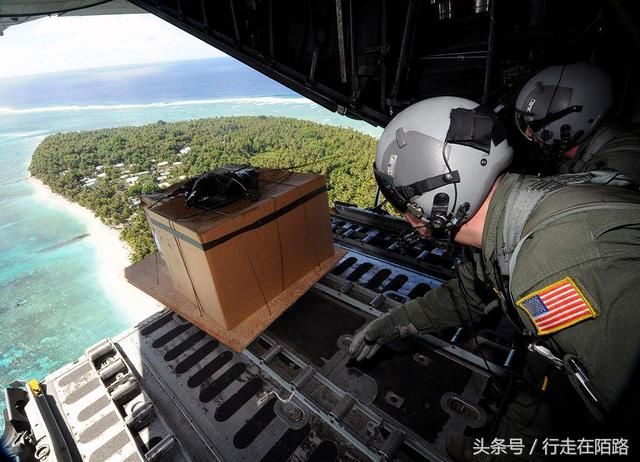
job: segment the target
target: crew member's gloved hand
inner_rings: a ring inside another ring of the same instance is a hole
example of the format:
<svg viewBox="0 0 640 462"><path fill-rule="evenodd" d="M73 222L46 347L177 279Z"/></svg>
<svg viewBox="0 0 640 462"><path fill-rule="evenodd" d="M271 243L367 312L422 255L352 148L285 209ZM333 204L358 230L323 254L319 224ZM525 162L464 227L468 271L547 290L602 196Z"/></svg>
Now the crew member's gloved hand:
<svg viewBox="0 0 640 462"><path fill-rule="evenodd" d="M403 337L416 334L418 331L412 322L404 305L391 309L391 310L378 318L371 321L356 333L349 348L349 354L358 361L372 358L382 345L388 341L398 337Z"/></svg>

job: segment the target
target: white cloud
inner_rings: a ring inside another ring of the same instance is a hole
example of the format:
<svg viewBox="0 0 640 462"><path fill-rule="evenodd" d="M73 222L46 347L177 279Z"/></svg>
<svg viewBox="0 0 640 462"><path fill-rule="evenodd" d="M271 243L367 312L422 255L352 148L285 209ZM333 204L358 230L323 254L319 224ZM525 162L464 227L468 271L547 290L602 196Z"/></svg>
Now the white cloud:
<svg viewBox="0 0 640 462"><path fill-rule="evenodd" d="M64 17L49 17L10 27L0 39L0 78L60 71L142 63L168 62L180 60L224 56L222 52L160 19L150 14L129 15Z"/></svg>

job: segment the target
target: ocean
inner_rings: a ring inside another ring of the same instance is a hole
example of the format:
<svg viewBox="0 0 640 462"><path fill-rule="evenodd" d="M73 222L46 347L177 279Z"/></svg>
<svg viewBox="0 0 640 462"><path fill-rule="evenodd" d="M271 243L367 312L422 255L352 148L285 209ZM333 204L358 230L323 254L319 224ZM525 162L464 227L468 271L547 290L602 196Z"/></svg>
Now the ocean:
<svg viewBox="0 0 640 462"><path fill-rule="evenodd" d="M153 123L159 120L172 121L231 115L274 115L298 118L352 128L377 137L381 129L330 112L231 58L217 58L162 64L117 67L4 79L0 80L0 385L4 387L14 380L39 379L80 355L86 348L102 338L112 336L131 326L136 318L135 308L118 299L100 283L97 245L82 237L87 233L87 225L64 209L54 207L36 197L34 186L25 180L32 153L45 136L52 133Z"/></svg>

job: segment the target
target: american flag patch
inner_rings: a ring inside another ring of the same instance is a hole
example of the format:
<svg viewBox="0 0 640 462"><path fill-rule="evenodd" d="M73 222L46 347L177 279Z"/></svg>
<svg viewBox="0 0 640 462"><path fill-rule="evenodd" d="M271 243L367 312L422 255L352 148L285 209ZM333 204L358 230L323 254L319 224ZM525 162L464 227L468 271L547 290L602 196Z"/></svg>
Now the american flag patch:
<svg viewBox="0 0 640 462"><path fill-rule="evenodd" d="M535 325L538 335L550 334L566 328L586 319L596 317L597 313L572 279L567 277L540 290L527 295L518 301L517 305L524 310Z"/></svg>

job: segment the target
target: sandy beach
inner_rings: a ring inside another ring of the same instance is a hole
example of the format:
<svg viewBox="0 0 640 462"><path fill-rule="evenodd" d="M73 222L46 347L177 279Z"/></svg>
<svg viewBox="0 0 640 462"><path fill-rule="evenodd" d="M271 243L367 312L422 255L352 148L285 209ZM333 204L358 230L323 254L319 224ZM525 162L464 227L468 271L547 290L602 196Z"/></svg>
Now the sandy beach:
<svg viewBox="0 0 640 462"><path fill-rule="evenodd" d="M98 270L100 280L106 292L117 306L130 321L132 325L163 308L161 304L136 288L128 283L124 276L124 268L130 265L129 257L130 251L128 245L119 239L119 231L104 224L89 210L75 203L69 201L62 196L52 192L50 188L37 178L32 176L27 180L35 188L37 200L45 202L50 206L63 209L85 224L89 236L87 238L96 250L98 260L100 264Z"/></svg>

